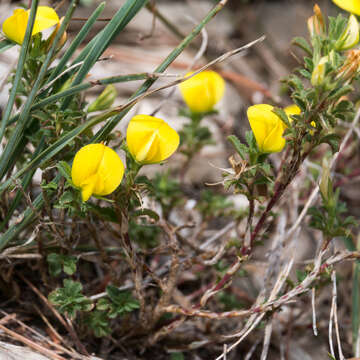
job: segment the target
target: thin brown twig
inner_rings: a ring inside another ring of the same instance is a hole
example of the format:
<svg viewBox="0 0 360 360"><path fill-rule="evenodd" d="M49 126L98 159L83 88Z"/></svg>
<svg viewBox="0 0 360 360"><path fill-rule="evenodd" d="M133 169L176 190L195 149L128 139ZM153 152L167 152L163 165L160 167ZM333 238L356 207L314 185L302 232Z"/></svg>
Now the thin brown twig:
<svg viewBox="0 0 360 360"><path fill-rule="evenodd" d="M0 329L2 330L9 335L14 339L21 342L31 348L46 356L50 357L51 359L62 360L66 360L65 358L46 348L21 335L15 332L0 324Z"/></svg>

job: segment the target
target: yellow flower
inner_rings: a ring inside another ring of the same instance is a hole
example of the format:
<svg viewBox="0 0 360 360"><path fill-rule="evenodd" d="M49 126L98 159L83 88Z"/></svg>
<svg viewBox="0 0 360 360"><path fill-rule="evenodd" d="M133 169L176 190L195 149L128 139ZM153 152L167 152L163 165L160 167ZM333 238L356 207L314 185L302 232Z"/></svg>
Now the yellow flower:
<svg viewBox="0 0 360 360"><path fill-rule="evenodd" d="M284 148L286 141L282 136L286 126L282 121L272 110L274 109L273 106L266 104L258 104L248 108L247 113L251 128L253 132L260 151L264 153L280 152Z"/></svg>
<svg viewBox="0 0 360 360"><path fill-rule="evenodd" d="M355 46L359 41L359 24L356 18L353 14L351 14L348 21L347 25L343 33L340 37L335 46L336 46L337 50L346 50L351 48Z"/></svg>
<svg viewBox="0 0 360 360"><path fill-rule="evenodd" d="M91 195L105 196L113 192L120 185L124 172L124 166L120 158L116 152L110 148L100 143L96 144L90 144L83 147L76 153L73 163L71 175L74 185L81 189L82 199L83 201L87 201Z"/></svg>
<svg viewBox="0 0 360 360"><path fill-rule="evenodd" d="M284 110L287 115L288 115L290 123L292 120L291 115L299 115L301 112L301 110L297 105L293 104L288 106L284 109Z"/></svg>
<svg viewBox="0 0 360 360"><path fill-rule="evenodd" d="M311 82L312 85L315 86L319 86L323 84L325 78L326 64L328 62L328 58L329 57L325 56L321 58L319 62L315 67L312 73Z"/></svg>
<svg viewBox="0 0 360 360"><path fill-rule="evenodd" d="M127 144L129 151L133 157L138 163L143 164L159 163L172 155L176 150L179 144L179 136L177 132L161 119L146 115L136 115L130 121L127 130Z"/></svg>
<svg viewBox="0 0 360 360"><path fill-rule="evenodd" d="M359 0L333 0L334 3L338 6L344 10L352 13L358 15L360 15L360 4Z"/></svg>
<svg viewBox="0 0 360 360"><path fill-rule="evenodd" d="M25 34L29 16L30 10L19 9L15 9L12 16L11 16L4 21L2 28L4 33L7 38L21 45L23 41ZM39 6L36 13L35 20L32 32L32 36L38 33L59 23L59 18L55 11L51 7L43 6Z"/></svg>
<svg viewBox="0 0 360 360"><path fill-rule="evenodd" d="M290 122L290 124L293 120L291 117L291 115L297 115L301 114L301 110L297 105L293 104L288 106L284 109L284 110L287 115ZM310 123L313 128L316 128L316 123L313 121ZM310 130L310 134L312 135L314 134L314 130Z"/></svg>
<svg viewBox="0 0 360 360"><path fill-rule="evenodd" d="M197 113L212 111L214 107L223 97L225 89L225 81L219 74L213 71L204 71L181 83L179 86L183 99L192 112ZM185 75L188 76L192 74L192 72Z"/></svg>

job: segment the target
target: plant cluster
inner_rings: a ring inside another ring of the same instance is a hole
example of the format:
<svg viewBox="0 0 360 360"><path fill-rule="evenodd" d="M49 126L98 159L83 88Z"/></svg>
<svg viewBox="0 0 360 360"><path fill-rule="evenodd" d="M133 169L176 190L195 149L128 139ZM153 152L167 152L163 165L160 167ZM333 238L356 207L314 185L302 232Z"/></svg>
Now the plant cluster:
<svg viewBox="0 0 360 360"><path fill-rule="evenodd" d="M314 287L332 282L336 261L359 257L354 240L358 223L349 215L333 180L330 162L334 163L345 131L355 123L354 87L360 72L359 25L355 15L325 19L317 5L308 21L310 41L297 37L293 43L305 53L303 63L283 81L292 104L280 107L276 104L255 104L246 109L250 128L244 137L230 135L227 139L232 148L228 169L219 169L220 183L216 186L189 190L185 178L194 158L206 147L215 143L212 133L206 123L219 115L218 109L226 91L224 78L216 70L191 71L168 86L178 85L186 107L179 110L179 116L186 117L186 123L177 132L164 120L152 115L138 114L130 119L125 135L112 131L134 104L152 93L148 90L160 75L224 5L226 1L220 1L154 72L116 76L88 82L86 76L113 40L148 1L144 0L127 0L103 29L72 59L106 5L101 3L69 45L66 30L78 2L74 0L61 21L53 8L38 5L38 0L33 0L29 10L17 9L3 24L4 39L0 42L0 52L20 44L19 64L9 81L12 85L7 105L1 119L0 138L5 144L0 157L0 249L7 255L36 254L40 256L38 271L43 282L41 286L49 301L83 339L87 336L128 338L135 344L141 337L144 348L154 347L186 322L191 324L194 318L204 318L212 321L247 318L239 338L262 322L267 327L268 322L287 302ZM319 251L313 264L298 270L298 279L290 280L291 261L274 275L276 283L272 289L265 289L253 304L246 296L239 300L230 282L247 277L246 267L255 256L255 251L270 242L283 212L280 205L305 162L311 159L316 161L320 152L326 160L318 179L322 202L310 208L311 220L309 226L321 233ZM144 83L124 105L113 107L118 92L113 84L142 79ZM335 238L341 238L352 253L323 259ZM84 92L94 86L105 86L96 100L89 104ZM246 210L239 210L231 199L234 194L241 194L249 202ZM166 163L167 169L150 176L148 170L152 165ZM32 181L38 168L43 175L39 186ZM346 10L359 14L360 10L344 0ZM354 340L358 338L359 322L353 321ZM50 36L44 39L42 31L55 26ZM193 276L188 281L183 274L190 271ZM189 293L188 297L180 295L179 288ZM354 299L353 312L359 306Z"/></svg>

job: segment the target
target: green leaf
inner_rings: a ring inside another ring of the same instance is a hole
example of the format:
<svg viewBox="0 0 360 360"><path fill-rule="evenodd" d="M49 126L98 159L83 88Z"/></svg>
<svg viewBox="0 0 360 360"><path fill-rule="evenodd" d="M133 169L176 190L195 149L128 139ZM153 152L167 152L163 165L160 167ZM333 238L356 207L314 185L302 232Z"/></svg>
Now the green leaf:
<svg viewBox="0 0 360 360"><path fill-rule="evenodd" d="M279 116L282 121L288 128L292 126L291 125L288 117L284 110L280 108L274 107L274 109L272 111L278 116Z"/></svg>
<svg viewBox="0 0 360 360"><path fill-rule="evenodd" d="M326 143L330 145L332 152L332 153L336 153L339 149L339 142L340 138L339 135L332 133L334 134L329 134L325 136L320 139L320 143Z"/></svg>
<svg viewBox="0 0 360 360"><path fill-rule="evenodd" d="M67 204L71 203L74 199L73 194L71 191L67 191L63 193L59 200L59 204L62 206L66 204Z"/></svg>
<svg viewBox="0 0 360 360"><path fill-rule="evenodd" d="M241 157L244 161L246 158L246 156L249 151L248 147L244 144L241 143L237 136L233 135L231 135L227 137L227 140L232 144L236 151Z"/></svg>
<svg viewBox="0 0 360 360"><path fill-rule="evenodd" d="M70 165L66 162L64 161L60 161L57 165L57 167L60 173L68 182L72 183L71 176L71 169Z"/></svg>
<svg viewBox="0 0 360 360"><path fill-rule="evenodd" d="M327 98L329 100L334 100L338 99L343 96L346 95L351 92L354 88L350 85L343 85L342 87L331 92Z"/></svg>
<svg viewBox="0 0 360 360"><path fill-rule="evenodd" d="M60 257L59 255L55 253L48 254L47 259L47 260L49 267L49 272L51 276L55 277L61 274L62 265L61 262Z"/></svg>
<svg viewBox="0 0 360 360"><path fill-rule="evenodd" d="M302 37L296 37L292 40L292 44L297 46L304 50L308 55L312 56L312 50L310 46L306 40Z"/></svg>
<svg viewBox="0 0 360 360"><path fill-rule="evenodd" d="M154 220L157 221L159 221L160 218L158 214L154 211L150 209L146 209L146 208L144 209L140 209L132 212L131 215L134 217L144 216L148 216Z"/></svg>
<svg viewBox="0 0 360 360"><path fill-rule="evenodd" d="M65 256L67 257L63 257L63 268L64 272L68 275L73 275L76 271L76 264L77 260L75 257L69 256Z"/></svg>
<svg viewBox="0 0 360 360"><path fill-rule="evenodd" d="M59 311L64 314L68 315L70 319L74 320L78 311L90 311L93 307L92 301L86 297L82 293L82 286L80 282L76 282L69 279L65 279L63 283L64 287L55 290L49 294L49 300L52 304L56 305Z"/></svg>

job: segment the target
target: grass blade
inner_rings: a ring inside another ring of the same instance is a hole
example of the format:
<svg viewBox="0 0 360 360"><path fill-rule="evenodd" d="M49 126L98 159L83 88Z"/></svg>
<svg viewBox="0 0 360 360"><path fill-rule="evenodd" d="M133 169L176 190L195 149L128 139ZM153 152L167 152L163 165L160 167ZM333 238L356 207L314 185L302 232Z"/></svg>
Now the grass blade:
<svg viewBox="0 0 360 360"><path fill-rule="evenodd" d="M168 56L154 71L156 73L161 73L165 71L169 66L182 52L201 31L206 24L224 7L225 2L221 2L213 8L193 30ZM123 117L127 114L130 109L123 110L109 121L96 133L91 142L98 142L104 140L111 132L116 126ZM144 83L136 92L131 98L132 99L148 90L153 84L157 80L149 78Z"/></svg>
<svg viewBox="0 0 360 360"><path fill-rule="evenodd" d="M2 119L0 129L0 143L4 135L5 128L10 117L12 111L16 96L17 91L22 78L26 57L30 46L31 36L35 20L36 13L38 4L38 0L33 0L31 7L30 14L23 42L21 48L14 81L6 107Z"/></svg>
<svg viewBox="0 0 360 360"><path fill-rule="evenodd" d="M71 86L79 85L84 79L90 70L114 38L130 21L145 4L149 0L127 0L126 2L97 37L96 41L90 50L87 46L84 50L88 51L83 64L80 68ZM65 98L61 108L64 110L68 106L71 99L69 98Z"/></svg>
<svg viewBox="0 0 360 360"><path fill-rule="evenodd" d="M42 66L30 93L25 103L15 128L11 135L9 140L0 158L0 178L1 180L9 169L10 163L14 160L13 157L15 149L17 149L18 145L22 140L24 131L28 122L29 114L37 93L46 74L47 69L51 61L58 43L65 30L76 7L78 0L73 0L57 33L50 49ZM5 128L8 118L5 118L5 122L3 118L2 126Z"/></svg>
<svg viewBox="0 0 360 360"><path fill-rule="evenodd" d="M102 2L96 9L82 27L80 31L74 39L71 44L62 57L59 63L56 67L52 72L47 82L48 83L51 81L61 73L65 67L68 61L88 34L94 24L102 12L105 6L105 2Z"/></svg>

